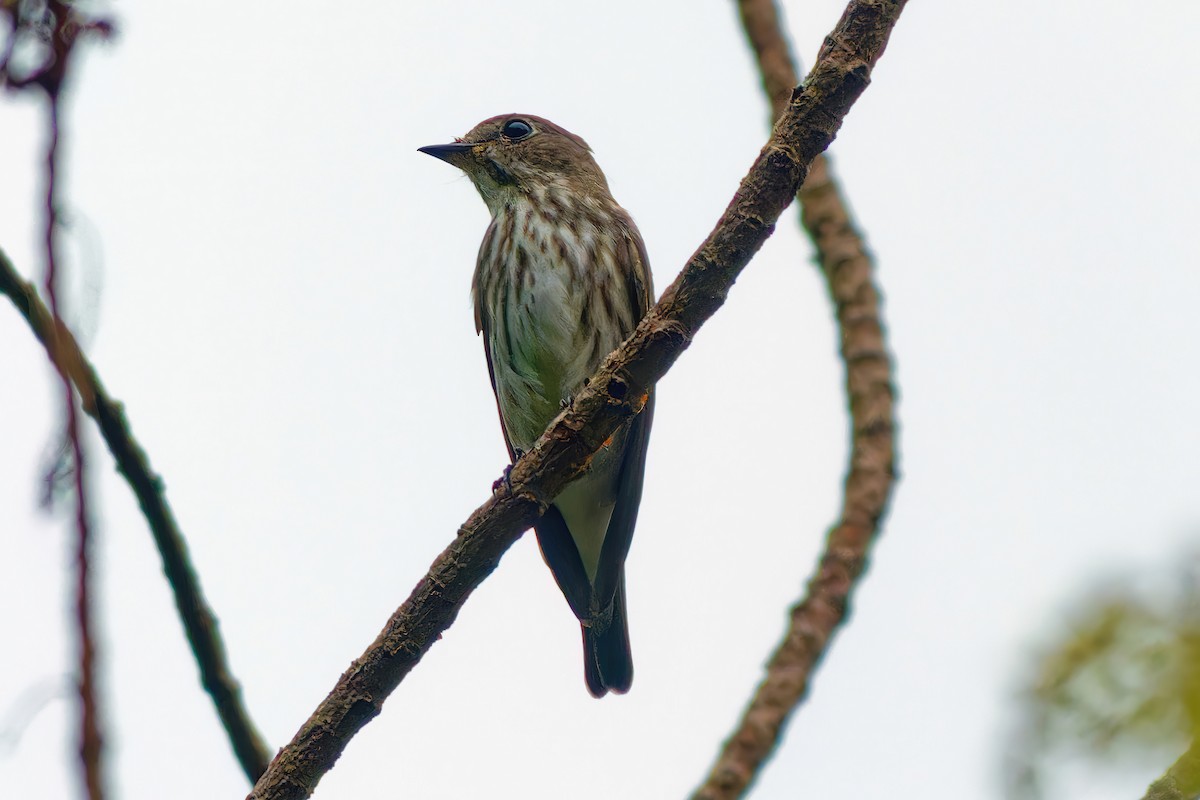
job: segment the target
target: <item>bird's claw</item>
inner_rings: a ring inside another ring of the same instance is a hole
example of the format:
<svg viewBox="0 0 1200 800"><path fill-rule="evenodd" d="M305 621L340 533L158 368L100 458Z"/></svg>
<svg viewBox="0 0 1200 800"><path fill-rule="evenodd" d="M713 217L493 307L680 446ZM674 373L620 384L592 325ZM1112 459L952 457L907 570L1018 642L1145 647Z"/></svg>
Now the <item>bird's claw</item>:
<svg viewBox="0 0 1200 800"><path fill-rule="evenodd" d="M512 491L511 474L512 469L516 461L520 459L525 453L518 448L514 448L514 459L513 463L505 466L502 477L493 482L492 487L493 494L497 492L503 487L507 488L510 493Z"/></svg>
<svg viewBox="0 0 1200 800"><path fill-rule="evenodd" d="M512 488L511 479L512 464L505 466L502 477L494 481L492 485L493 494L499 492L502 487L506 488L511 492Z"/></svg>

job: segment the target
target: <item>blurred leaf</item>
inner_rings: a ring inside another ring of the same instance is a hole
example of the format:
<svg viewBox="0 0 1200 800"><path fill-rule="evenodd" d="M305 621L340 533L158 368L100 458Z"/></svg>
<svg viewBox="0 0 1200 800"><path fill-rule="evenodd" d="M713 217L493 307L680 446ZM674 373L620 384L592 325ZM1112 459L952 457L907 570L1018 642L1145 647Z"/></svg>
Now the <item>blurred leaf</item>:
<svg viewBox="0 0 1200 800"><path fill-rule="evenodd" d="M1053 639L1033 656L1028 682L1018 693L1020 722L1010 755L1008 796L1027 798L1041 797L1042 773L1055 759L1080 758L1101 765L1168 764L1187 748L1200 726L1200 599L1190 575L1183 583L1158 581L1150 590L1139 592L1127 587L1094 591L1077 605Z"/></svg>

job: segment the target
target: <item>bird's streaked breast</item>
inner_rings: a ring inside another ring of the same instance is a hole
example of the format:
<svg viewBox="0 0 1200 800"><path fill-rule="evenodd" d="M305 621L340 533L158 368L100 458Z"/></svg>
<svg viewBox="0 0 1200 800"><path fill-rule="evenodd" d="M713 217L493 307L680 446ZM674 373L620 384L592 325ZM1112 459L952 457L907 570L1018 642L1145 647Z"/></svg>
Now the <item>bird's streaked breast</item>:
<svg viewBox="0 0 1200 800"><path fill-rule="evenodd" d="M613 300L630 296L618 258L625 245L611 234L623 230L595 203L583 203L565 193L543 190L511 201L495 215L481 246L473 288L478 313L485 318L500 410L513 445L528 450L568 398L578 391L603 358L631 332L640 315L629 303Z"/></svg>

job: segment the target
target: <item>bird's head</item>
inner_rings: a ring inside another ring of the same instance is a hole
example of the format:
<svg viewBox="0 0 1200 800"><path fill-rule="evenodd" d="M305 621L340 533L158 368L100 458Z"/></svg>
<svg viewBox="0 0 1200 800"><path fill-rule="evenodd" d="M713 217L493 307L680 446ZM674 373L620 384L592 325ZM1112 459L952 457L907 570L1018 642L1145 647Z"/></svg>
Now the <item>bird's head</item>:
<svg viewBox="0 0 1200 800"><path fill-rule="evenodd" d="M607 183L586 142L581 138L543 118L526 114L504 114L484 120L462 137L448 144L426 146L418 149L462 169L472 181L493 213L520 195L546 189L560 188L575 194L608 193Z"/></svg>

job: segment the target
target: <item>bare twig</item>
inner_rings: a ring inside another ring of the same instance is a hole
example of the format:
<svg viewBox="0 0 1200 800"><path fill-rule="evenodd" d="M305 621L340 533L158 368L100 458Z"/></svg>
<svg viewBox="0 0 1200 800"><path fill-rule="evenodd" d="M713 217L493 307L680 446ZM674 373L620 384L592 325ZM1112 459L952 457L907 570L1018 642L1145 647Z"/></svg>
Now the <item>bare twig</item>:
<svg viewBox="0 0 1200 800"><path fill-rule="evenodd" d="M84 410L95 418L121 470L137 496L154 535L188 637L200 668L202 683L212 697L241 764L252 782L261 774L270 758L267 751L242 705L238 684L231 676L214 617L202 596L182 537L162 494L161 481L152 473L143 452L131 436L120 406L109 399L54 307L53 280L48 280L47 291L52 307L49 311L42 305L32 287L22 281L0 251L0 290L7 294L28 321L63 378L68 398L68 424L76 457L77 495L82 498L82 452L74 447L78 442L71 383L77 387ZM51 100L52 142L57 135L57 101L73 45L83 32L111 35L113 28L108 20L83 18L69 4L52 0L46 4L47 16L22 17L22 4L4 4L2 11L10 18L12 31L0 60L0 82L12 89L41 87ZM45 62L23 77L11 75L9 60L13 44L21 35L37 35L44 28L52 50ZM94 718L94 701L87 700L92 684L90 673L92 647L90 637L85 635L82 655L85 719ZM87 631L84 600L86 589L86 540L82 526L87 516L80 510L80 631ZM99 735L95 729L84 735L84 763L98 759ZM48 251L52 248L55 207L52 195L48 199ZM88 779L89 791L100 782Z"/></svg>
<svg viewBox="0 0 1200 800"><path fill-rule="evenodd" d="M290 743L278 755L249 797L260 800L309 797L322 775L332 767L351 737L380 712L383 702L454 619L465 599L497 565L501 556L570 481L583 471L607 438L643 407L651 388L690 343L697 330L720 307L736 277L773 230L774 223L794 197L812 159L829 145L849 108L864 89L906 0L851 0L802 90L798 91L713 231L634 333L603 364L569 408L557 417L532 450L513 465L508 481L461 526L458 537L438 558L369 648L355 660Z"/></svg>
<svg viewBox="0 0 1200 800"><path fill-rule="evenodd" d="M270 756L241 701L239 683L232 677L214 616L203 597L182 536L164 496L160 479L152 472L145 454L132 436L120 405L111 400L57 312L54 293L53 257L56 204L53 194L59 96L73 46L83 33L110 35L114 28L108 20L83 17L71 4L57 0L47 0L44 8L35 3L0 3L0 14L9 17L11 32L0 55L0 84L14 90L42 89L50 100L51 157L48 164L47 231L47 295L52 305L48 311L31 285L21 280L4 254L0 251L0 291L11 299L45 347L64 382L68 403L68 423L75 460L76 493L82 499L82 453L79 449L71 384L77 389L83 410L94 418L121 471L137 497L154 536L188 638L200 670L202 683L212 698L238 758L251 782L264 772ZM14 43L21 35L49 42L47 58L25 75L12 75L9 61ZM79 613L81 632L89 631L84 606L86 590L86 514L81 510ZM85 718L94 719L94 699L90 701L92 648L90 635L85 635L82 654ZM99 731L91 730L84 738L85 763L99 752Z"/></svg>
<svg viewBox="0 0 1200 800"><path fill-rule="evenodd" d="M121 472L135 495L152 532L186 634L199 668L202 685L211 697L243 771L253 783L265 770L271 756L242 701L240 684L232 674L216 618L206 600L188 553L186 542L166 498L161 478L154 472L143 449L134 438L121 405L109 396L91 364L87 361L70 331L60 322L58 328L32 286L20 278L5 255L0 250L0 293L7 295L46 348L55 367L69 375L79 393L83 410L95 419L101 433Z"/></svg>
<svg viewBox="0 0 1200 800"><path fill-rule="evenodd" d="M75 600L79 658L78 691L81 709L79 750L85 786L90 800L104 800L103 739L101 735L95 673L95 641L92 621L90 554L92 537L86 488L86 461L83 443L80 435L74 394L70 380L66 375L62 375L66 435L71 454L76 506L76 583ZM50 306L50 314L55 321L62 320L57 293L57 201L56 194L58 147L60 139L59 114L59 95L56 86L49 94L49 140L46 171L47 184L45 246L46 263L44 287Z"/></svg>
<svg viewBox="0 0 1200 800"><path fill-rule="evenodd" d="M726 800L743 796L777 745L789 717L807 695L811 676L847 615L850 596L864 569L894 484L895 428L893 409L892 368L885 342L878 292L873 280L873 265L861 237L851 223L846 204L822 154L816 158L799 194L802 224L816 246L819 262L835 305L846 377L851 433L850 461L845 481L841 518L830 530L816 572L809 580L804 597L791 609L789 629L769 660L765 675L702 786L695 791L694 800ZM758 62L764 89L777 117L786 110L790 88L797 81L795 63L780 27L774 0L738 0L743 26Z"/></svg>
<svg viewBox="0 0 1200 800"><path fill-rule="evenodd" d="M72 8L59 0L46 0L44 16L22 16L19 4L3 8L12 21L12 31L0 64L0 82L16 90L36 87L44 91L48 102L44 247L45 251L44 289L49 302L49 314L56 324L61 324L57 238L58 206L58 164L60 137L60 97L69 57L82 27ZM65 432L71 456L75 503L76 555L75 605L78 654L78 692L80 703L79 751L84 786L90 800L103 800L105 790L102 735L95 674L96 644L93 630L90 555L93 532L89 518L85 450L79 430L74 391L68 374L60 373L63 390ZM14 79L10 74L11 43L31 28L43 29L48 35L50 52L45 62L24 78Z"/></svg>

